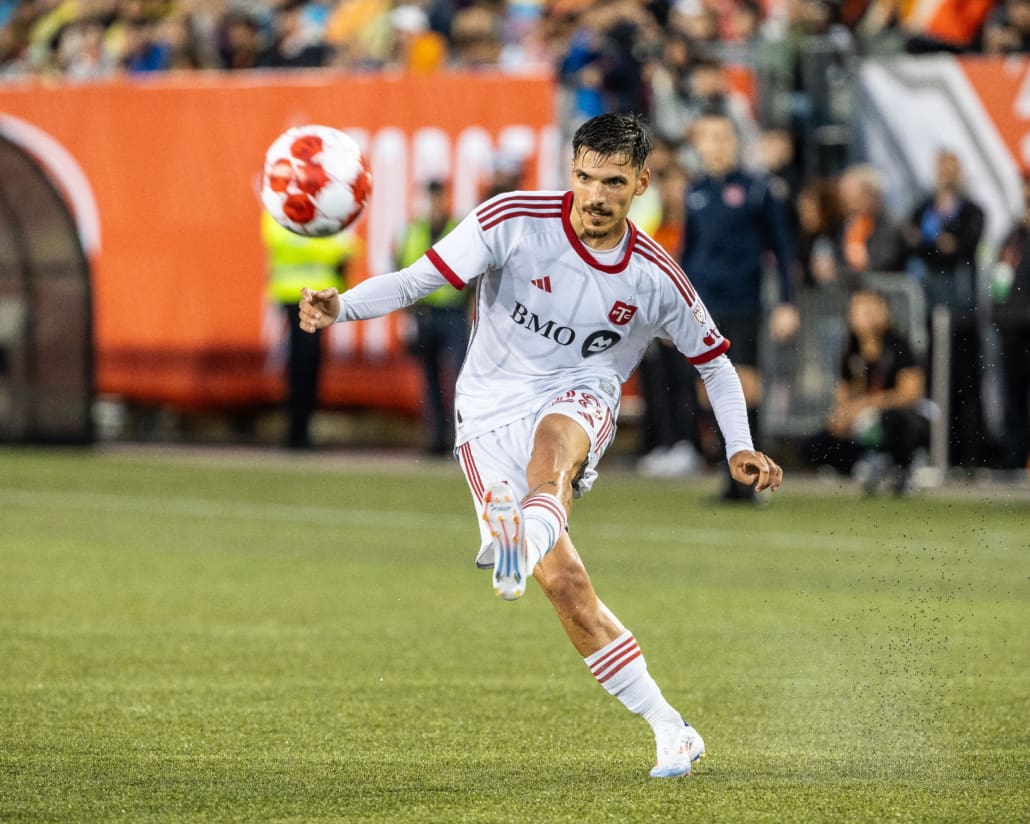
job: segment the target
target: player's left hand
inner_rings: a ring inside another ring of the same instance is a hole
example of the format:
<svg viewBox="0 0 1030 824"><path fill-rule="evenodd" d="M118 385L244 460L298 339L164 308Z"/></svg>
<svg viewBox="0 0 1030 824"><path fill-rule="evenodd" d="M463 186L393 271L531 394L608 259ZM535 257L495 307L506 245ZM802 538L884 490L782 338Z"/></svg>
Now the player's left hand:
<svg viewBox="0 0 1030 824"><path fill-rule="evenodd" d="M731 456L729 460L729 467L732 477L738 482L754 486L756 491L762 491L768 489L775 491L779 488L782 482L783 472L780 466L762 452L743 450Z"/></svg>
<svg viewBox="0 0 1030 824"><path fill-rule="evenodd" d="M770 337L777 343L783 343L796 335L800 326L800 316L798 310L793 304L781 303L772 310L769 319L769 327Z"/></svg>

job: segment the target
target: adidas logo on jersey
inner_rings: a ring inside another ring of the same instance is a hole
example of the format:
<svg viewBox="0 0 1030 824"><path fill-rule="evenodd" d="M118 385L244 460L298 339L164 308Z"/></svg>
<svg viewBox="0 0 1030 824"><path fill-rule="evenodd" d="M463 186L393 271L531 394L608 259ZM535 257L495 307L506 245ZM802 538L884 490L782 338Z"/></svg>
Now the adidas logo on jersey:
<svg viewBox="0 0 1030 824"><path fill-rule="evenodd" d="M550 277L545 275L544 277L536 279L530 281L532 285L548 293L552 292Z"/></svg>

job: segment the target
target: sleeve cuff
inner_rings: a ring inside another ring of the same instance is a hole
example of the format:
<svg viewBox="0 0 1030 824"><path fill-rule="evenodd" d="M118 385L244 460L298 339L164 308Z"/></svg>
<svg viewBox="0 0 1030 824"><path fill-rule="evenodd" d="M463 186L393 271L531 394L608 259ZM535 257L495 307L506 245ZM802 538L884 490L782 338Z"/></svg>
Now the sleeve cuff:
<svg viewBox="0 0 1030 824"><path fill-rule="evenodd" d="M730 348L731 342L724 338L716 347L698 356L688 357L687 360L694 365L699 365L707 363L713 360L726 352Z"/></svg>

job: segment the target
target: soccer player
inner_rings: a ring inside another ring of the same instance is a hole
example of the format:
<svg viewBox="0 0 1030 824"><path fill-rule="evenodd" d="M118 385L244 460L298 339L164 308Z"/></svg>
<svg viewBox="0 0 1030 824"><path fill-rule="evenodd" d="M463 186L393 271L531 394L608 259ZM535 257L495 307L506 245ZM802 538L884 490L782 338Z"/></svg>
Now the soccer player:
<svg viewBox="0 0 1030 824"><path fill-rule="evenodd" d="M729 465L734 477L761 490L779 488L783 470L768 457L753 448L740 381L725 353L729 347L684 273L667 253L626 218L633 198L646 190L650 176L646 161L653 142L647 125L632 114L605 114L585 122L574 135L570 191L512 192L488 199L409 268L369 279L342 295L331 289L303 292L300 325L309 333L337 322L374 317L407 306L447 282L459 290L476 281L476 314L467 354L456 388L456 454L471 490L483 538L476 562L491 569L494 589L502 599L519 599L532 575L555 609L565 631L598 682L629 709L647 719L655 734L657 758L652 777L686 776L705 749L702 738L665 699L649 672L637 641L598 597L566 527L573 500L589 490L596 477L596 465L614 437L622 387L653 338L668 338L700 372L725 439Z"/></svg>

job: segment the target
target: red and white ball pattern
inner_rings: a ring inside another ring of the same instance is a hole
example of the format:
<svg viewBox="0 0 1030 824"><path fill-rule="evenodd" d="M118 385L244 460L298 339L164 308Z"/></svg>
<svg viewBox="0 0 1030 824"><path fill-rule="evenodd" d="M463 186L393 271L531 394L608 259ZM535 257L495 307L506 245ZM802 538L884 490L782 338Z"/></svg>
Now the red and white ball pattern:
<svg viewBox="0 0 1030 824"><path fill-rule="evenodd" d="M367 160L355 141L343 132L326 126L309 125L289 129L274 141L266 154L262 190L262 204L280 225L298 234L309 236L327 236L343 230L359 218L368 202L372 191L372 177Z"/></svg>

